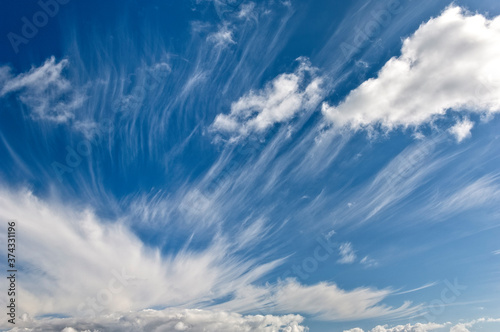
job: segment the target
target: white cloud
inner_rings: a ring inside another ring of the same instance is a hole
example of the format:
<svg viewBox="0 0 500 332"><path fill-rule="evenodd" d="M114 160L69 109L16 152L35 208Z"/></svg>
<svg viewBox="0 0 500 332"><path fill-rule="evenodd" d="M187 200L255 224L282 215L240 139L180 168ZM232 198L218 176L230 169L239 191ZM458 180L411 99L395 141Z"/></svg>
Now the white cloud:
<svg viewBox="0 0 500 332"><path fill-rule="evenodd" d="M227 46L231 44L236 44L236 43L233 39L233 33L231 29L226 25L224 25L220 27L218 31L213 33L208 36L207 40L214 43L215 45L219 47L223 47Z"/></svg>
<svg viewBox="0 0 500 332"><path fill-rule="evenodd" d="M248 2L250 3L243 4L241 5L241 9L238 14L238 18L243 19L250 19L250 18L255 20L257 19L255 11L255 3L253 2Z"/></svg>
<svg viewBox="0 0 500 332"><path fill-rule="evenodd" d="M231 112L227 114L218 114L211 126L212 131L230 136L230 140L234 141L254 133L263 133L275 124L289 121L301 111L315 109L322 98L323 92L322 85L323 79L315 75L316 69L304 58L299 58L300 63L298 68L292 73L279 75L262 90L256 92L252 91L231 105Z"/></svg>
<svg viewBox="0 0 500 332"><path fill-rule="evenodd" d="M342 257L337 261L340 263L345 264L349 264L354 262L356 258L356 256L355 252L352 247L352 245L349 241L345 243L341 244L339 248L339 253Z"/></svg>
<svg viewBox="0 0 500 332"><path fill-rule="evenodd" d="M378 262L374 259L373 259L368 256L366 256L361 259L360 263L366 266L367 267L374 267L378 265Z"/></svg>
<svg viewBox="0 0 500 332"><path fill-rule="evenodd" d="M384 299L393 292L389 289L380 290L364 287L348 290L339 289L334 283L322 283L307 286L290 279L260 286L254 284L285 261L281 259L263 261L259 256L245 259L236 254L246 247L259 245L269 232L269 228L264 219L248 222L229 237L219 232L204 249L191 249L187 244L175 253L161 254L158 247L148 247L130 231L123 221L103 221L90 211L50 201L41 200L28 191L12 192L2 189L0 193L0 220L16 219L21 230L18 241L22 242L24 274L18 285L20 294L18 311L19 315L26 313L32 316L57 313L78 317L102 316L114 312L136 311L157 306L214 309L243 313L274 310L282 314L301 313L313 315L326 320L345 320L384 316L407 316L419 309L407 303L395 308L383 304ZM219 299L225 297L233 299L220 303ZM0 245L5 245L6 239L0 239Z"/></svg>
<svg viewBox="0 0 500 332"><path fill-rule="evenodd" d="M209 210L210 209L214 210L213 205L212 207L213 202L206 196L198 190L194 189L186 193L179 205L179 209L185 214L193 216L199 220L208 214Z"/></svg>
<svg viewBox="0 0 500 332"><path fill-rule="evenodd" d="M79 318L50 319L36 320L27 319L17 322L17 327L9 331L24 331L28 332L43 331L60 331L64 332L83 331L135 332L170 331L209 332L279 332L303 332L309 330L301 325L303 318L298 315L273 316L254 315L244 316L236 313L217 311L186 309L174 309L170 308L163 310L147 310L117 314L103 315L90 320Z"/></svg>
<svg viewBox="0 0 500 332"><path fill-rule="evenodd" d="M79 332L73 328L69 327L64 328L61 332ZM90 330L88 330L83 331L86 332Z"/></svg>
<svg viewBox="0 0 500 332"><path fill-rule="evenodd" d="M500 185L498 184L499 176L494 174L490 174L482 177L459 188L455 189L453 193L442 201L437 204L438 212L449 212L456 213L474 208L482 207L488 205L494 206L500 202Z"/></svg>
<svg viewBox="0 0 500 332"><path fill-rule="evenodd" d="M386 326L378 326L372 329L370 332L425 332L443 328L447 325L445 324L427 323L423 324L421 323L417 323L414 325L408 324L404 325L400 325L390 328Z"/></svg>
<svg viewBox="0 0 500 332"><path fill-rule="evenodd" d="M427 182L431 174L442 167L446 160L442 157L436 157L435 151L437 145L442 140L439 138L419 141L414 144L407 147L395 157L382 169L375 175L371 181L345 198L345 202L354 202L357 209L338 208L334 212L337 220L341 220L345 223L363 223L386 211L390 208L395 207L407 197Z"/></svg>
<svg viewBox="0 0 500 332"><path fill-rule="evenodd" d="M23 243L23 264L26 271L19 285L20 297L18 312L33 315L57 313L87 316L125 310L136 310L159 305L183 305L225 296L240 287L254 282L283 262L278 260L259 264L257 258L250 260L235 257L233 252L236 245L222 235L217 237L203 250L191 250L185 247L176 253L161 255L158 248L145 246L120 220L113 222L104 222L91 212L53 202L42 201L27 191L13 193L0 189L0 220L16 219L23 231L19 236L19 241ZM250 244L252 235L259 232L253 226L250 233L243 227L242 232L247 235ZM0 244L5 244L6 239L0 239Z"/></svg>
<svg viewBox="0 0 500 332"><path fill-rule="evenodd" d="M378 73L378 77L366 81L353 91L338 106L331 106L324 102L322 108L323 113L336 127L346 126L352 129L364 128L379 124L388 130L398 126L417 126L433 120L437 115L442 115L448 110L493 113L500 111L500 28L500 16L490 20L479 14L473 15L466 14L460 7L451 6L438 17L430 20L424 24L411 36L404 41L400 57L392 57ZM460 130L461 135L466 134L467 125Z"/></svg>
<svg viewBox="0 0 500 332"><path fill-rule="evenodd" d="M28 72L14 76L10 73L10 69L6 67L2 67L0 71L0 85L4 85L0 91L0 97L4 97L11 93L16 93L20 101L31 109L33 118L58 122L65 122L74 117L74 110L80 107L84 101L84 97L73 90L70 83L62 74L63 70L68 64L68 60L64 59L56 63L55 57L51 57L41 66L36 68L34 67Z"/></svg>
<svg viewBox="0 0 500 332"><path fill-rule="evenodd" d="M403 291L393 294L395 295L399 295L406 294L414 292L428 288L437 285L437 282L432 282L416 288L405 291Z"/></svg>
<svg viewBox="0 0 500 332"><path fill-rule="evenodd" d="M387 297L393 293L391 289L375 289L367 287L362 287L351 290L340 289L335 283L322 282L312 285L303 285L293 278L280 281L276 284L268 285L261 287L251 285L238 288L232 300L212 307L219 310L228 310L240 312L246 312L258 310L265 312L279 313L283 314L292 313L305 314L321 320L332 321L343 321L379 317L407 317L417 312L421 306L411 306L410 302L405 302L399 307L391 307L382 303Z"/></svg>
<svg viewBox="0 0 500 332"><path fill-rule="evenodd" d="M470 332L468 328L463 324L460 323L454 326L450 329L450 332Z"/></svg>
<svg viewBox="0 0 500 332"><path fill-rule="evenodd" d="M463 323L460 323L454 326L450 329L450 332L470 332L470 328L479 323L500 323L500 318L483 318L485 317L477 319L467 322Z"/></svg>
<svg viewBox="0 0 500 332"><path fill-rule="evenodd" d="M365 332L360 328L352 328L354 329L344 330L344 332Z"/></svg>
<svg viewBox="0 0 500 332"><path fill-rule="evenodd" d="M392 327L388 327L387 325L381 326L382 325L377 326L369 331L367 332L423 332L432 331L438 329L444 328L447 324L426 323L424 324L420 323L416 323L415 325L408 324L404 325L400 325ZM360 328L354 328L349 330L344 330L344 332L365 332Z"/></svg>
<svg viewBox="0 0 500 332"><path fill-rule="evenodd" d="M449 129L449 131L456 139L458 143L471 136L471 130L474 126L474 122L473 122L468 119L464 119L461 121L457 122L454 126Z"/></svg>
<svg viewBox="0 0 500 332"><path fill-rule="evenodd" d="M399 308L393 308L380 303L393 292L387 289L381 290L366 288L359 288L349 291L343 290L339 288L334 284L323 282L315 285L307 286L301 285L292 279L288 279L279 285L273 298L276 302L278 312L297 312L312 315L323 320L349 320L388 316L406 316L417 310L417 307L410 307L410 303L406 302Z"/></svg>
<svg viewBox="0 0 500 332"><path fill-rule="evenodd" d="M471 328L475 325L479 323L500 323L500 319L496 318L480 318L478 319L463 323L459 323L453 326L449 327L452 324L449 322L440 324L432 322L425 323L421 323L401 325L390 327L387 325L380 325L375 327L367 332L424 332L438 330L438 331L459 332L470 332L469 328ZM349 330L344 330L344 332L365 332L360 328L354 328Z"/></svg>

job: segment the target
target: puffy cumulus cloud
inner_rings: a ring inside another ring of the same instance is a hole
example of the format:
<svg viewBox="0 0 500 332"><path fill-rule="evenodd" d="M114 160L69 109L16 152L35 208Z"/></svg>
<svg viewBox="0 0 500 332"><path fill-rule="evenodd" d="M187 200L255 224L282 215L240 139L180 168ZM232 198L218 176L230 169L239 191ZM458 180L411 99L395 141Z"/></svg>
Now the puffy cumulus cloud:
<svg viewBox="0 0 500 332"><path fill-rule="evenodd" d="M416 323L415 325L408 324L404 325L400 325L392 327L388 327L387 325L381 326L382 325L377 326L369 331L367 332L424 332L431 331L444 328L447 324L426 323L424 324L420 323ZM353 328L355 329L346 330L343 332L365 332L359 328Z"/></svg>
<svg viewBox="0 0 500 332"><path fill-rule="evenodd" d="M253 315L245 316L231 312L185 309L174 309L170 308L163 310L145 310L137 312L131 312L120 314L103 315L92 319L65 318L61 319L46 319L36 320L26 319L17 323L18 326L10 331L42 332L81 332L85 331L132 332L178 331L199 332L240 332L303 332L309 330L301 325L303 318L298 315L273 316Z"/></svg>
<svg viewBox="0 0 500 332"><path fill-rule="evenodd" d="M460 323L454 326L450 329L450 332L470 332L468 328L463 324Z"/></svg>
<svg viewBox="0 0 500 332"><path fill-rule="evenodd" d="M444 328L447 324L426 323L424 324L420 323L417 323L414 325L408 324L404 325L400 325L393 327L389 328L386 326L378 326L372 329L370 332L424 332L431 331Z"/></svg>
<svg viewBox="0 0 500 332"><path fill-rule="evenodd" d="M469 332L472 327L477 324L484 323L500 323L500 318L480 318L471 321L457 324L450 327L451 323L449 322L441 324L431 322L425 323L417 323L413 325L409 324L390 327L387 325L380 325L375 327L367 332L426 332L430 331L449 332ZM344 332L365 332L360 328L354 328L349 330L344 330Z"/></svg>
<svg viewBox="0 0 500 332"><path fill-rule="evenodd" d="M467 322L463 323L459 323L451 328L449 332L470 332L469 328L471 328L477 324L488 323L500 323L500 318L483 318L485 317L477 319Z"/></svg>
<svg viewBox="0 0 500 332"><path fill-rule="evenodd" d="M26 73L22 73L16 76L12 75L11 71L9 67L4 67L0 68L0 85L2 85L0 92L0 97L4 97L12 93L16 93L20 101L31 109L32 118L46 120L57 122L65 122L74 117L74 110L80 107L84 101L84 97L79 93L73 90L69 81L63 77L62 73L64 69L68 64L68 60L64 59L56 63L55 57L52 57L39 67L33 67Z"/></svg>
<svg viewBox="0 0 500 332"><path fill-rule="evenodd" d="M478 14L472 16L459 7L451 6L439 16L421 25L415 33L404 41L400 56L391 58L378 73L378 77L367 80L354 90L338 106L331 106L325 102L322 106L322 110L327 119L339 127L345 126L355 130L379 124L387 130L400 126L417 126L433 120L436 116L445 114L447 110L478 112L493 114L500 110L500 37L500 17L490 19ZM466 138L471 127L471 122L462 122L453 131L458 140Z"/></svg>
<svg viewBox="0 0 500 332"><path fill-rule="evenodd" d="M344 332L365 332L360 328L352 328L354 329L344 330Z"/></svg>
<svg viewBox="0 0 500 332"><path fill-rule="evenodd" d="M261 91L252 91L232 104L230 114L218 114L211 126L211 131L229 136L231 142L255 133L263 133L277 123L282 123L290 120L297 115L300 111L313 109L317 107L322 99L323 93L322 83L323 79L316 75L316 70L307 59L302 57L298 59L300 66L292 73L281 74L269 83Z"/></svg>
<svg viewBox="0 0 500 332"><path fill-rule="evenodd" d="M464 119L461 121L457 122L454 126L449 129L449 131L456 139L458 143L471 136L471 130L474 126L474 122L473 122L468 119Z"/></svg>

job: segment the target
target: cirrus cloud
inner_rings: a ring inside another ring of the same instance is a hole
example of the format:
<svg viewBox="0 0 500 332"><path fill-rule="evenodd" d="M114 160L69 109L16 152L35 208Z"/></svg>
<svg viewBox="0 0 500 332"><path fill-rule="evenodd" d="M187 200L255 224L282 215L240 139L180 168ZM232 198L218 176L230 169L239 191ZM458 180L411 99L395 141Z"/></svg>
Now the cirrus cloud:
<svg viewBox="0 0 500 332"><path fill-rule="evenodd" d="M74 117L74 111L82 105L85 97L73 89L70 82L63 75L63 71L69 63L67 59L63 59L57 63L54 57L46 60L44 64L38 67L32 67L29 72L20 74L16 76L12 75L10 67L0 67L0 97L4 97L12 93L16 93L20 101L30 108L32 117L36 119L54 121L52 122L63 123Z"/></svg>

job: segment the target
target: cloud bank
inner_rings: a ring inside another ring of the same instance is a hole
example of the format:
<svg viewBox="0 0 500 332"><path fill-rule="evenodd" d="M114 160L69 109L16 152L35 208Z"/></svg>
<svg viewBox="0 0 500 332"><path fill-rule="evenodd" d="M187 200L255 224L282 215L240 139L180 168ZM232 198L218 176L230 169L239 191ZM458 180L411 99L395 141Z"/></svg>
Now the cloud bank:
<svg viewBox="0 0 500 332"><path fill-rule="evenodd" d="M47 332L103 331L112 332L141 332L178 331L201 332L279 332L303 332L309 330L301 324L303 317L296 315L275 316L269 315L255 315L243 316L239 314L220 311L177 309L169 309L162 310L146 310L121 314L116 313L109 315L100 316L91 320L70 318L33 320L26 316L23 321L18 323L19 327L9 330L15 332L19 331L34 332L40 331Z"/></svg>
<svg viewBox="0 0 500 332"><path fill-rule="evenodd" d="M500 323L500 319L494 318L480 318L467 322L459 323L455 325L451 326L453 324L450 322L440 324L432 322L401 325L390 327L387 325L379 325L366 332L426 332L430 331L443 332L470 332L469 328L471 328L478 324L491 323ZM364 330L360 328L352 328L354 329L344 330L344 332L364 332Z"/></svg>
<svg viewBox="0 0 500 332"><path fill-rule="evenodd" d="M408 324L404 325L400 325L392 327L388 327L387 325L382 326L380 325L366 332L427 332L446 327L447 324L425 323L417 323L414 325ZM343 332L365 332L360 328L353 328L355 329L346 330Z"/></svg>

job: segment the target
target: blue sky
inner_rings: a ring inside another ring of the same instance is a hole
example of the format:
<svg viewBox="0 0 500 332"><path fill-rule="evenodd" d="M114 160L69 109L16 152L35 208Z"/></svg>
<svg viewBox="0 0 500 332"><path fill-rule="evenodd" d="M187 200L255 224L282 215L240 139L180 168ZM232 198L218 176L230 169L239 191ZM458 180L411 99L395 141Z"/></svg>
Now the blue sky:
<svg viewBox="0 0 500 332"><path fill-rule="evenodd" d="M0 212L4 235L8 219L18 223L18 286L16 327L2 320L4 330L80 331L99 328L108 331L416 331L497 331L500 327L500 168L500 97L500 4L496 1L288 1L202 0L180 1L99 1L43 0L34 3L4 3L0 25Z"/></svg>

